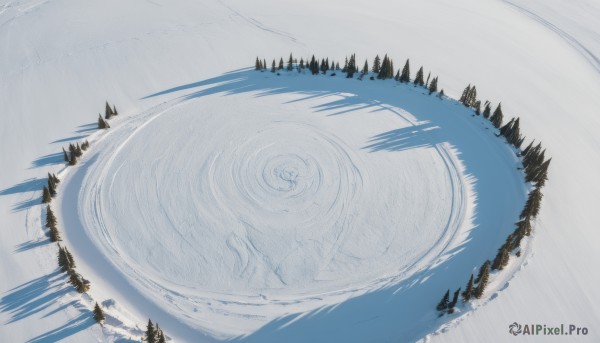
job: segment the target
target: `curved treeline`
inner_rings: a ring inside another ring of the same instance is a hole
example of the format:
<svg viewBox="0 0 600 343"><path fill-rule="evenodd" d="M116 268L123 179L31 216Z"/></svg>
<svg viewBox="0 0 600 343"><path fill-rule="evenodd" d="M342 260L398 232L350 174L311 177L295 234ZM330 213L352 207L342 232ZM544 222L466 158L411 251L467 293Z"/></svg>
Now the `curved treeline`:
<svg viewBox="0 0 600 343"><path fill-rule="evenodd" d="M501 102L492 110L492 104L488 101L483 102L477 98L477 86L469 84L464 90L459 100L464 106L473 110L475 115L482 116L490 122L497 131L496 136L505 138L507 143L511 145L520 161L521 165L519 169L523 171L524 181L532 187L527 200L513 231L499 249L492 260L487 260L482 264L476 277L471 273L463 292L460 287L452 293L452 300L450 289L446 291L436 308L440 316L446 313L453 313L460 297L463 303L482 297L489 280L491 271L505 269L512 255L520 256L520 244L525 236L530 236L532 231L532 223L539 213L543 195L541 191L547 180L551 158L546 159L546 151L539 142L532 141L526 147L522 149L525 138L521 133L520 118L511 118L505 125ZM422 65L418 70L413 80L411 76L409 58L402 68L395 70L393 60L386 54L382 60L377 54L370 69L366 59L361 70L357 64L355 53L345 60L341 69L339 63L327 58L317 59L314 55L310 58L297 60L290 54L285 67L283 58L279 58L279 64L274 58L271 64L270 72L277 73L285 68L288 72L295 71L299 72L310 71L311 75L328 74L335 77L338 72L345 74L346 78L353 78L358 73L357 79L361 80L368 75L370 80L381 79L379 80L392 79L402 83L412 83L416 86L427 88L430 95L436 92L441 99L444 95L443 88L438 94L438 76L432 78L429 71L426 78ZM255 70L264 72L268 69L266 59L261 60L258 56L255 61Z"/></svg>
<svg viewBox="0 0 600 343"><path fill-rule="evenodd" d="M46 226L49 230L48 236L51 242L57 242L58 249L57 259L60 270L68 275L70 284L80 293L84 293L90 290L90 282L75 270L76 264L73 256L66 246L61 246L58 242L61 241L60 234L57 227L57 219L50 206L51 201L57 194L57 186L60 181L56 175L48 173L48 185L43 187L42 198L42 203L47 204L46 211ZM62 148L63 158L66 163L67 167L76 165L79 159L90 146L89 142L86 140L81 143L70 143L68 147L68 151ZM111 106L106 101L104 118L99 113L98 122L98 129L106 129L110 128L108 120L119 114L115 105ZM154 342L159 343L166 342L166 337L161 329L156 325L155 329L146 332L144 338L146 342ZM96 301L92 314L93 319L102 326L106 317L100 305Z"/></svg>

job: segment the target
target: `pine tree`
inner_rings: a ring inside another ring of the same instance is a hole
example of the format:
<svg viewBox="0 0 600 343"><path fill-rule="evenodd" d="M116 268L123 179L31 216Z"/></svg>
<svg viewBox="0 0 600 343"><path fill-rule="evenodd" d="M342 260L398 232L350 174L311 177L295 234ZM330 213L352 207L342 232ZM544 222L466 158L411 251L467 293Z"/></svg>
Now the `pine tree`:
<svg viewBox="0 0 600 343"><path fill-rule="evenodd" d="M445 96L444 89L441 89L441 90L438 95L439 98L441 99Z"/></svg>
<svg viewBox="0 0 600 343"><path fill-rule="evenodd" d="M99 115L98 124L98 128L101 129L105 129L110 128L110 126L107 121L102 118L100 114Z"/></svg>
<svg viewBox="0 0 600 343"><path fill-rule="evenodd" d="M96 301L95 306L93 312L93 317L96 322L100 324L105 320L105 316L103 311L97 302Z"/></svg>
<svg viewBox="0 0 600 343"><path fill-rule="evenodd" d="M430 95L435 92L437 92L438 79L437 75L436 77L434 77L429 86L429 93Z"/></svg>
<svg viewBox="0 0 600 343"><path fill-rule="evenodd" d="M348 57L346 57L345 60L344 65L342 69L342 72L345 73L347 72L348 68L349 60L348 62Z"/></svg>
<svg viewBox="0 0 600 343"><path fill-rule="evenodd" d="M288 71L292 71L293 67L293 58L291 52L288 60L287 69Z"/></svg>
<svg viewBox="0 0 600 343"><path fill-rule="evenodd" d="M484 108L483 115L484 118L488 119L490 117L491 109L489 101L486 101Z"/></svg>
<svg viewBox="0 0 600 343"><path fill-rule="evenodd" d="M67 154L67 153L64 148L62 148L63 152L63 158L65 162L69 162L69 158Z"/></svg>
<svg viewBox="0 0 600 343"><path fill-rule="evenodd" d="M361 73L364 74L362 75L368 74L369 70L368 64L368 60L365 60L365 62Z"/></svg>
<svg viewBox="0 0 600 343"><path fill-rule="evenodd" d="M352 54L346 68L347 78L353 78L354 73L357 71L356 63L355 54Z"/></svg>
<svg viewBox="0 0 600 343"><path fill-rule="evenodd" d="M508 138L509 135L513 128L514 122L514 118L511 119L511 120L499 129L499 133L506 138Z"/></svg>
<svg viewBox="0 0 600 343"><path fill-rule="evenodd" d="M72 166L76 165L77 161L77 158L75 153L72 153L71 156L69 163L70 166Z"/></svg>
<svg viewBox="0 0 600 343"><path fill-rule="evenodd" d="M425 87L428 88L429 88L429 84L431 73L429 72L425 83Z"/></svg>
<svg viewBox="0 0 600 343"><path fill-rule="evenodd" d="M159 334L159 337L157 343L166 343L166 341L163 331L161 330Z"/></svg>
<svg viewBox="0 0 600 343"><path fill-rule="evenodd" d="M491 266L491 262L488 260L486 260L482 266L481 266L477 276L475 279L475 282L476 284L480 282L481 278L484 273L484 271L487 267L489 269L490 264Z"/></svg>
<svg viewBox="0 0 600 343"><path fill-rule="evenodd" d="M57 174L52 174L52 177L55 183L55 184L59 184L60 183L60 179L55 175Z"/></svg>
<svg viewBox="0 0 600 343"><path fill-rule="evenodd" d="M284 63L282 58L280 58L279 64L278 66L278 70L282 70L284 67Z"/></svg>
<svg viewBox="0 0 600 343"><path fill-rule="evenodd" d="M261 70L261 63L258 57L256 57L255 66L255 70Z"/></svg>
<svg viewBox="0 0 600 343"><path fill-rule="evenodd" d="M56 190L56 186L49 178L48 183L48 190L51 196L51 197L55 197L57 194Z"/></svg>
<svg viewBox="0 0 600 343"><path fill-rule="evenodd" d="M471 88L470 83L463 91L463 92L459 100L459 102L467 106L466 104L468 96L470 92Z"/></svg>
<svg viewBox="0 0 600 343"><path fill-rule="evenodd" d="M423 67L421 66L417 73L415 78L414 83L416 85L425 86L424 77Z"/></svg>
<svg viewBox="0 0 600 343"><path fill-rule="evenodd" d="M448 313L451 314L454 312L454 308L456 305L457 304L461 289L462 288L459 288L454 292L452 301L449 303L448 308Z"/></svg>
<svg viewBox="0 0 600 343"><path fill-rule="evenodd" d="M115 105L113 105L113 115L118 115L119 114L117 110Z"/></svg>
<svg viewBox="0 0 600 343"><path fill-rule="evenodd" d="M147 326L147 328L145 334L146 342L149 343L157 343L156 336L156 331L154 326L151 320L149 319Z"/></svg>
<svg viewBox="0 0 600 343"><path fill-rule="evenodd" d="M478 117L481 113L481 101L478 100L476 101L474 106L476 115L478 115Z"/></svg>
<svg viewBox="0 0 600 343"><path fill-rule="evenodd" d="M472 273L471 276L469 280L465 289L462 294L463 302L466 302L470 300L473 295L474 277L474 276Z"/></svg>
<svg viewBox="0 0 600 343"><path fill-rule="evenodd" d="M106 100L105 109L105 119L109 120L114 113L113 112L113 111L107 101Z"/></svg>
<svg viewBox="0 0 600 343"><path fill-rule="evenodd" d="M375 59L374 59L372 72L376 74L378 74L380 71L381 64L380 59L378 55L376 55Z"/></svg>
<svg viewBox="0 0 600 343"><path fill-rule="evenodd" d="M53 226L49 228L49 238L51 242L56 242L61 241L60 234L58 230L55 226Z"/></svg>
<svg viewBox="0 0 600 343"><path fill-rule="evenodd" d="M386 54L383 59L377 76L378 79L388 79L393 77L394 73L393 62L388 58L387 54Z"/></svg>
<svg viewBox="0 0 600 343"><path fill-rule="evenodd" d="M529 194L528 198L520 216L520 219L527 219L525 220L534 219L539 213L539 212L543 195L541 192L541 188L537 187L532 191Z"/></svg>
<svg viewBox="0 0 600 343"><path fill-rule="evenodd" d="M47 187L45 185L43 188L42 201L42 203L50 203L52 199L51 195Z"/></svg>
<svg viewBox="0 0 600 343"><path fill-rule="evenodd" d="M400 82L402 82L406 83L410 82L410 68L409 59L407 59L407 60L404 67L403 66L402 72L400 76Z"/></svg>
<svg viewBox="0 0 600 343"><path fill-rule="evenodd" d="M77 143L74 151L76 156L79 157L81 157L83 154L81 147L80 148L79 143Z"/></svg>
<svg viewBox="0 0 600 343"><path fill-rule="evenodd" d="M449 294L450 296L449 289L447 291L440 302L438 304L436 308L439 311L443 311L447 309L449 304Z"/></svg>
<svg viewBox="0 0 600 343"><path fill-rule="evenodd" d="M164 333L163 332L160 328L157 322L156 324L156 329L155 327L156 337L157 343L164 343L165 341Z"/></svg>
<svg viewBox="0 0 600 343"><path fill-rule="evenodd" d="M523 138L520 131L520 118L517 118L512 126L510 131L506 134L507 141L511 144L516 148L520 148L521 145L523 141Z"/></svg>
<svg viewBox="0 0 600 343"><path fill-rule="evenodd" d="M480 270L480 273L477 278L477 285L473 292L473 294L478 300L482 297L486 287L489 280L490 266L490 262L488 259L482 266Z"/></svg>
<svg viewBox="0 0 600 343"><path fill-rule="evenodd" d="M304 61L302 57L300 60L299 67L300 69L304 69Z"/></svg>
<svg viewBox="0 0 600 343"><path fill-rule="evenodd" d="M57 219L50 206L51 205L47 205L46 212L46 222L45 227L48 228L55 227L57 224Z"/></svg>
<svg viewBox="0 0 600 343"><path fill-rule="evenodd" d="M265 70L267 69L267 64L266 59L263 59L262 67L264 71Z"/></svg>
<svg viewBox="0 0 600 343"><path fill-rule="evenodd" d="M69 281L75 288L79 293L84 293L88 291L89 291L89 281L85 280L81 275L73 271L72 271L69 276Z"/></svg>
<svg viewBox="0 0 600 343"><path fill-rule="evenodd" d="M492 270L501 270L508 264L510 255L509 256L510 250L509 251L510 246L506 243L501 246L501 247L498 251L498 252L491 266ZM513 236L509 236L510 239ZM512 239L508 240L512 242Z"/></svg>
<svg viewBox="0 0 600 343"><path fill-rule="evenodd" d="M61 270L61 271L66 272L72 271L75 267L75 263L73 259L73 257L67 249L66 247L61 247L59 244L58 259L58 264Z"/></svg>
<svg viewBox="0 0 600 343"><path fill-rule="evenodd" d="M276 65L275 58L272 63L271 72L274 73L275 73L276 69Z"/></svg>
<svg viewBox="0 0 600 343"><path fill-rule="evenodd" d="M503 115L501 107L501 103L499 103L493 114L490 118L490 120L495 127L497 128L501 127L503 119Z"/></svg>

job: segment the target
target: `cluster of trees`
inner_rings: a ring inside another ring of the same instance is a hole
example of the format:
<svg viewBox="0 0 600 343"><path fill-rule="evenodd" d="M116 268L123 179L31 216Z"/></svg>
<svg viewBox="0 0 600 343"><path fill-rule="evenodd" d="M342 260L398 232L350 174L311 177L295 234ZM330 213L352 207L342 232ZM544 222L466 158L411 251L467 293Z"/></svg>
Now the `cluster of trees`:
<svg viewBox="0 0 600 343"><path fill-rule="evenodd" d="M321 59L321 61L313 55L310 59L304 60L302 57L299 62L290 54L286 67L287 71L291 71L295 69L300 73L306 69L314 75L325 74L329 71L335 71L340 70L348 78L354 78L355 74L360 72L358 79L362 80L365 75L372 73L371 80L378 79L393 79L402 83L411 83L410 64L408 58L402 70L395 70L392 59L385 55L382 61L378 55L374 59L371 70L367 59L360 70L356 60L356 55L351 53L350 58L346 58L343 67L333 61L329 62L329 58ZM425 80L423 67L421 66L412 81L415 87L420 86L428 89L430 95L438 92L438 77L431 78L430 72ZM283 58L280 58L278 65L275 58L273 59L270 71L274 73L284 69L284 65ZM255 65L255 70L259 71L263 71L267 69L267 61L256 56ZM444 94L443 88L439 93L440 99ZM330 75L335 76L336 72L332 72Z"/></svg>
<svg viewBox="0 0 600 343"><path fill-rule="evenodd" d="M77 158L81 157L83 155L83 151L86 151L89 147L89 143L86 139L80 146L79 143L74 144L70 143L68 148L69 150L69 154L64 148L62 149L63 153L63 160L72 166L77 164Z"/></svg>
<svg viewBox="0 0 600 343"><path fill-rule="evenodd" d="M502 126L504 116L500 102L492 114L490 101L485 101L483 113L481 113L481 101L477 100L477 91L475 86L468 85L464 90L459 101L465 106L473 109L476 115L480 115L489 120L498 131L497 137L503 136L509 144L519 151L518 155L521 159L525 182L531 183L533 189L528 193L528 198L512 233L508 235L505 241L499 249L493 261L487 260L481 267L475 280L472 274L462 295L464 303L473 298L481 298L492 270L503 270L508 264L512 253L517 249L516 256L520 256L519 248L523 238L531 234L532 222L539 213L543 195L541 190L548 179L548 174L551 158L546 159L541 143L536 144L533 140L526 148L521 150L522 145L525 139L521 133L520 124L520 118L513 118ZM448 290L444 295L437 308L441 315L446 312L453 313L456 302L456 292L453 301L449 300L450 291Z"/></svg>
<svg viewBox="0 0 600 343"><path fill-rule="evenodd" d="M159 323L153 324L151 320L149 319L143 340L144 340L149 343L164 343L166 342L166 338L163 332L160 328L158 324Z"/></svg>
<svg viewBox="0 0 600 343"><path fill-rule="evenodd" d="M55 197L57 193L56 188L57 186L60 181L56 175L48 173L47 186L43 186L42 199L42 203L46 204L51 202L53 197Z"/></svg>

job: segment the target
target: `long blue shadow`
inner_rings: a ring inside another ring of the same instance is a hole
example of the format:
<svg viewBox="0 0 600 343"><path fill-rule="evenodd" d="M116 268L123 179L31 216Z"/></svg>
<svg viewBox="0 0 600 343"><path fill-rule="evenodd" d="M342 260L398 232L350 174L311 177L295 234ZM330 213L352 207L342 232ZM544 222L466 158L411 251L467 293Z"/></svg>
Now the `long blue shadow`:
<svg viewBox="0 0 600 343"><path fill-rule="evenodd" d="M327 306L303 313L293 313L272 321L253 333L233 340L239 342L371 342L397 341L406 342L420 340L470 307L459 305L456 314L438 318L435 306L446 290L464 287L469 277L487 259L491 259L512 229L525 200L526 190L521 174L516 170L517 160L509 146L494 136L489 123L455 101L428 95L425 89L391 81L346 79L339 76L306 76L283 71L281 76L267 72L241 70L205 80L174 87L148 95L144 99L161 96L185 101L210 95L229 96L242 93L251 93L257 98L279 94L295 94L298 98L294 102L322 97L323 103L312 108L313 113L323 113L329 116L345 115L358 110L370 110L366 115L388 111L414 124L390 129L370 137L363 148L371 153L389 154L390 158L409 149L436 149L442 146L454 150L464 168L460 188L471 190L470 198L476 205L472 218L466 218L465 237L435 259L435 264L417 271L401 281L392 281L386 286L335 305Z"/></svg>

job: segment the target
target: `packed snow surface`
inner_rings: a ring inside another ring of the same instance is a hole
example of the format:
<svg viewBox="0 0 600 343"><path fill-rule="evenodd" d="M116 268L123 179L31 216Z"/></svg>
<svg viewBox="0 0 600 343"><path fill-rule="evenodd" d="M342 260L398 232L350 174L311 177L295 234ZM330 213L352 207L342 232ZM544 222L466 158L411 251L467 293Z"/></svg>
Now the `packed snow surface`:
<svg viewBox="0 0 600 343"><path fill-rule="evenodd" d="M597 1L453 0L364 2L352 0L306 1L301 4L269 0L142 1L0 0L0 217L0 342L69 342L126 341L139 338L149 317L177 342L208 342L238 336L235 340L247 342L385 342L424 340L444 342L563 341L561 337L509 336L508 324L573 324L590 328L587 336L569 337L572 342L599 342L600 274L593 272L600 257L597 204L600 139L600 97L600 6ZM460 105L425 95L421 90L391 82L347 80L341 77L257 73L247 69L257 57L286 59L290 51L297 57L328 57L341 63L353 52L361 64L388 53L397 69L410 57L412 76L420 64L440 77L440 87L455 99L468 83L477 85L479 99L502 103L506 117L519 116L525 136L541 140L553 159L541 211L520 258L512 258L506 271L494 273L486 294L451 316L438 317L433 308L447 289L461 288L486 258L491 259L512 228L526 194L513 152L488 129L489 125ZM93 283L88 296L74 292L56 266L56 246L45 237L39 197L47 172L57 172L63 180L54 204L64 242L75 255L78 271ZM93 146L77 167L63 170L61 146L88 138ZM95 132L95 120L106 99L118 106L120 114L107 132ZM107 310L107 326L94 325L90 311L96 301Z"/></svg>

